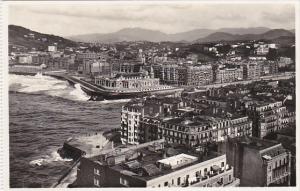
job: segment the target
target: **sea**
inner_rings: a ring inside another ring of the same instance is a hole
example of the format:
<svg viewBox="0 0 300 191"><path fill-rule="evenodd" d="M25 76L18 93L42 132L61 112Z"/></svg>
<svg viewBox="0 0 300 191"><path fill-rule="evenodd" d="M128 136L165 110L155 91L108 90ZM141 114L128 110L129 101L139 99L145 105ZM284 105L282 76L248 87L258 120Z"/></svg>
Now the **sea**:
<svg viewBox="0 0 300 191"><path fill-rule="evenodd" d="M75 137L86 136L89 134L101 132L110 129L119 127L121 107L130 100L96 101L89 101L89 97L86 93L82 91L79 84L72 86L67 82L39 74L33 76L9 74L9 144L10 188L24 188L41 187L45 188L53 186L63 174L73 163L72 159L65 159L61 158L57 151L68 138Z"/></svg>

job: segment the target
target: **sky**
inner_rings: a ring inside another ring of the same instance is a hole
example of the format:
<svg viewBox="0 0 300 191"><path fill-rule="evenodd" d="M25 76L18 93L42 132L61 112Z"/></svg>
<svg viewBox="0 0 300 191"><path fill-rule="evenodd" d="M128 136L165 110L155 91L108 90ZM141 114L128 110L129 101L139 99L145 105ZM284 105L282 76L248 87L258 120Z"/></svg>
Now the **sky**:
<svg viewBox="0 0 300 191"><path fill-rule="evenodd" d="M167 33L174 33L183 32L195 29L204 28L212 29L238 27L261 27L295 29L295 8L293 4L284 4L280 3L266 4L257 3L247 4L193 3L159 3L141 3L137 1L133 3L123 2L112 2L108 3L100 2L87 5L87 3L68 4L54 3L39 4L29 3L9 4L8 15L9 24L13 24L22 26L38 32L63 36L69 36L81 34L102 33L108 33L115 32L124 28L131 28L136 27L154 30L158 30Z"/></svg>

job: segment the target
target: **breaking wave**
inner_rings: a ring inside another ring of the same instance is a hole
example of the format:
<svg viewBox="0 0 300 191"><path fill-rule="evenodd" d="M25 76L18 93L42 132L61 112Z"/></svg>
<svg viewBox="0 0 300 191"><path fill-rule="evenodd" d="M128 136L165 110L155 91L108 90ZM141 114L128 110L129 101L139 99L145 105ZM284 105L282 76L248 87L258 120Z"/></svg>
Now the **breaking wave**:
<svg viewBox="0 0 300 191"><path fill-rule="evenodd" d="M67 159L67 158L65 159L61 158L61 156L55 151L53 151L50 155L46 155L41 157L41 158L30 161L29 163L32 167L39 166L43 166L53 162L68 162L73 160L71 159Z"/></svg>
<svg viewBox="0 0 300 191"><path fill-rule="evenodd" d="M22 93L41 94L42 94L59 97L66 99L77 101L86 101L90 99L90 95L89 97L81 88L79 84L75 84L75 87L70 86L68 82L67 81L59 80L55 78L49 76L45 76L39 73L34 76L18 75L13 74L9 74L9 90Z"/></svg>

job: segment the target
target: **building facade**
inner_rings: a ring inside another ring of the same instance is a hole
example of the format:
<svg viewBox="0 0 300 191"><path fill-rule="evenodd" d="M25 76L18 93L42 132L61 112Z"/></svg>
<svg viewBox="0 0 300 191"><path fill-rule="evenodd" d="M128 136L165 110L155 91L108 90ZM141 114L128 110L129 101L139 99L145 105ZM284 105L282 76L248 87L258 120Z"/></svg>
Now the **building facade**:
<svg viewBox="0 0 300 191"><path fill-rule="evenodd" d="M185 117L166 120L162 122L158 129L158 139L163 138L168 142L173 143L183 144L189 147L193 147L199 145L210 142L218 142L225 141L229 137L238 137L247 135L250 136L252 135L252 122L246 117L240 117L231 119L227 119L217 118L206 116L198 116L191 118L187 118Z"/></svg>
<svg viewBox="0 0 300 191"><path fill-rule="evenodd" d="M268 186L290 186L291 162L291 154L288 150L284 149L281 143L271 141L263 139L243 137L234 139L228 141L226 148L226 154L228 163L234 167L234 176L240 179L241 186L261 186L259 187Z"/></svg>
<svg viewBox="0 0 300 191"><path fill-rule="evenodd" d="M152 78L147 74L145 75L140 73L136 73L134 74L117 74L115 77L111 78L100 76L96 76L95 79L95 84L108 89L114 89L117 91L128 91L132 90L139 91L148 91L157 89L158 90L166 86L161 87L159 82L159 78Z"/></svg>
<svg viewBox="0 0 300 191"><path fill-rule="evenodd" d="M160 79L161 84L176 85L178 84L178 65L174 64L162 64L160 65L155 65L153 66L154 72L155 77Z"/></svg>
<svg viewBox="0 0 300 191"><path fill-rule="evenodd" d="M250 62L252 63L248 63L242 66L243 68L243 79L249 80L258 79L261 75L261 67L259 63L255 62Z"/></svg>
<svg viewBox="0 0 300 191"><path fill-rule="evenodd" d="M145 143L140 145L121 149L113 149L105 151L101 155L90 158L82 158L77 173L77 179L74 186L79 187L148 187L152 188L167 187L215 187L238 186L240 181L233 176L233 167L228 165L226 160L226 156L215 153L208 153L204 154L200 151L192 151L188 152L183 148L172 148L165 146L164 140L157 140L157 141Z"/></svg>
<svg viewBox="0 0 300 191"><path fill-rule="evenodd" d="M223 83L232 82L240 80L244 79L243 78L243 69L241 68L225 68L223 69L218 69L216 72L216 83Z"/></svg>
<svg viewBox="0 0 300 191"><path fill-rule="evenodd" d="M198 86L210 84L213 82L213 73L212 66L210 65L202 65L198 66L187 66L178 68L178 83L179 85L194 86Z"/></svg>
<svg viewBox="0 0 300 191"><path fill-rule="evenodd" d="M262 103L257 103L251 104L248 109L247 107L247 112L249 117L253 122L253 136L261 138L265 137L266 135L270 133L275 132L286 127L287 125L295 122L295 112L289 111L287 109L283 104L282 101L274 101L276 102Z"/></svg>

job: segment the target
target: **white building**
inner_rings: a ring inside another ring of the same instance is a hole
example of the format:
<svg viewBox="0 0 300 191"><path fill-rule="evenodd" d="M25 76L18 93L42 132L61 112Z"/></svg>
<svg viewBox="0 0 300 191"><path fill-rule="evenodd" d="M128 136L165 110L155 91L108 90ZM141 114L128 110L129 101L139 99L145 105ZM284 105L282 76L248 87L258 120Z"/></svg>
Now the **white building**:
<svg viewBox="0 0 300 191"><path fill-rule="evenodd" d="M51 52L56 52L57 50L57 46L51 45L52 46L48 46L48 51Z"/></svg>

